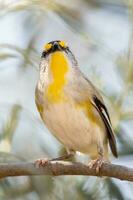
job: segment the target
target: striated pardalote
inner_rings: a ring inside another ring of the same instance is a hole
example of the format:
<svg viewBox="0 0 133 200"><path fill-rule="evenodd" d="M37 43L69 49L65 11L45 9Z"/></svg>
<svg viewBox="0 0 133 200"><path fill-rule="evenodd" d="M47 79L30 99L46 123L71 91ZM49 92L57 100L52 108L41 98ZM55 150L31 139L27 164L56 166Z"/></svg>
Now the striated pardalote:
<svg viewBox="0 0 133 200"><path fill-rule="evenodd" d="M42 119L46 126L55 137L66 147L68 154L51 160L59 160L68 158L73 155L77 151L86 154L90 155L92 160L89 166L91 167L95 166L98 172L104 160L104 159L108 160L108 142L114 156L117 157L116 141L115 140L114 133L112 129L111 121L106 107L100 94L93 84L92 84L80 70L77 61L67 45L64 41L57 40L47 43L44 47L42 54L40 65L40 73L38 82L36 87L35 96L35 101L39 112ZM45 164L46 160L40 160L36 161L41 165Z"/></svg>

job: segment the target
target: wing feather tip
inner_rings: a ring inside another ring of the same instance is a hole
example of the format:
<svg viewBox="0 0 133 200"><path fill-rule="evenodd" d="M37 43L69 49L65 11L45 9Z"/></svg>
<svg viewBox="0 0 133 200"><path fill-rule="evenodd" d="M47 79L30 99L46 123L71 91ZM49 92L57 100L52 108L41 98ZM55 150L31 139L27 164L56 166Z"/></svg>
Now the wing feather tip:
<svg viewBox="0 0 133 200"><path fill-rule="evenodd" d="M108 132L108 137L110 148L114 156L117 158L118 156L117 150L115 137L111 126L111 121L107 110L104 104L103 104L95 95L93 99L94 101L96 106L95 107L98 111L101 117L102 118L106 128L107 134ZM102 112L101 108L104 109L105 113L105 114Z"/></svg>

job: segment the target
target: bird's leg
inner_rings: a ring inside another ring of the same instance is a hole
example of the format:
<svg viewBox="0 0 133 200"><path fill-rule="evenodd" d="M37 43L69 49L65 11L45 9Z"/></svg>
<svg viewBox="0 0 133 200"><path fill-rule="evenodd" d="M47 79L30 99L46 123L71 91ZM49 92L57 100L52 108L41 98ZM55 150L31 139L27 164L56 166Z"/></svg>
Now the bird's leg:
<svg viewBox="0 0 133 200"><path fill-rule="evenodd" d="M50 161L55 161L58 160L56 161L60 160L64 160L69 159L73 157L75 153L74 151L70 150L68 153L59 157L51 159Z"/></svg>
<svg viewBox="0 0 133 200"><path fill-rule="evenodd" d="M35 161L35 165L37 165L39 167L43 166L44 167L48 162L52 161L56 161L65 160L70 158L74 156L75 152L72 150L68 150L70 151L66 154L56 158L50 159L45 158L43 159L38 159Z"/></svg>
<svg viewBox="0 0 133 200"><path fill-rule="evenodd" d="M100 169L101 168L103 163L104 163L103 150L102 146L97 145L99 146L97 146L98 152L98 158L94 160L91 160L89 164L89 168L93 168L94 167L95 168L97 173L99 173Z"/></svg>

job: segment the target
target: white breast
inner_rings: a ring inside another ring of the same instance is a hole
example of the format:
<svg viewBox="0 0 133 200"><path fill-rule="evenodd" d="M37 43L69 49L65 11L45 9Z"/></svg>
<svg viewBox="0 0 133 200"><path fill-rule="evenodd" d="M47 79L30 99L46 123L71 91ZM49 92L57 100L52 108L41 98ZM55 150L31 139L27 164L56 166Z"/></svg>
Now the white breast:
<svg viewBox="0 0 133 200"><path fill-rule="evenodd" d="M97 145L99 142L103 142L105 135L104 131L97 125L87 118L83 110L81 109L76 109L73 104L61 103L57 103L59 104L55 104L49 105L47 110L44 109L43 118L44 121L47 127L51 132L63 145L69 149L70 149L84 153L89 154L92 149L96 149L94 150L97 151Z"/></svg>

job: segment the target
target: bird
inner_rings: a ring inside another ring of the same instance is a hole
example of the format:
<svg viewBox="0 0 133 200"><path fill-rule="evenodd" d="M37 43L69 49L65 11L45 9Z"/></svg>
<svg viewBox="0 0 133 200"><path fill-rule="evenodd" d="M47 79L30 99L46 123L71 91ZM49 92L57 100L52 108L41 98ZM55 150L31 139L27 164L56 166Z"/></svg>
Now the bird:
<svg viewBox="0 0 133 200"><path fill-rule="evenodd" d="M117 149L116 145L116 141L110 118L109 113L105 105L102 97L99 91L92 83L82 72L79 67L78 63L75 57L65 41L60 40L56 40L48 43L44 45L43 49L40 63L39 68L39 78L36 86L35 93L35 101L37 108L44 123L50 132L63 144L66 149L67 154L50 160L64 160L74 156L76 152L79 152L90 156L91 160L88 165L90 168L95 167L98 172L105 160L108 160L108 143L114 156L118 157ZM35 162L43 166L48 161L45 159L39 159Z"/></svg>

